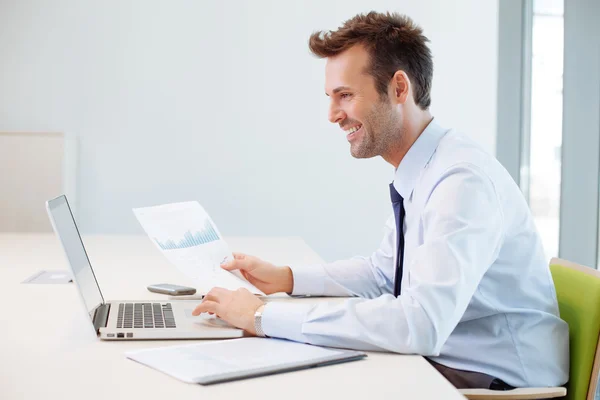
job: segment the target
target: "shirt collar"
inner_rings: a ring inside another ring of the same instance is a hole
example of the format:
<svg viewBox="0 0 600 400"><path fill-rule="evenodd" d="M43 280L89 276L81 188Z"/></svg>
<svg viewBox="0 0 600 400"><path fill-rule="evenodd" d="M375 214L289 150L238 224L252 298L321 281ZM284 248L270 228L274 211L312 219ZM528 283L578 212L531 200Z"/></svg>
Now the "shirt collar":
<svg viewBox="0 0 600 400"><path fill-rule="evenodd" d="M405 199L409 198L420 175L436 150L440 140L448 130L437 124L434 118L427 126L410 148L402 160L395 172L393 184L400 195Z"/></svg>

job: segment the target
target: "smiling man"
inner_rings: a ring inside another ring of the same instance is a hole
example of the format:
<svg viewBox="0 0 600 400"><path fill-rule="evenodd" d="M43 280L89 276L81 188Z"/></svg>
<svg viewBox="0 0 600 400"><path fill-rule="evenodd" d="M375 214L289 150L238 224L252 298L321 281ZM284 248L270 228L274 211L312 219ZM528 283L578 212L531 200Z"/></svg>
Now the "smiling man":
<svg viewBox="0 0 600 400"><path fill-rule="evenodd" d="M428 42L421 29L406 16L371 12L348 20L337 31L312 34L309 44L313 54L326 59L326 93L330 99L329 120L345 130L352 155L357 158L381 157L395 168L390 191L393 213L387 222L381 246L370 256L319 265L297 267L275 266L250 255L238 254L222 268L241 271L248 280L267 294L278 292L324 296L347 296L354 297L334 304L264 303L246 290L230 291L214 287L193 313L211 312L254 335L276 337L326 346L421 354L457 388L487 388L503 390L515 387L564 385L569 377L568 325L558 317L558 306L550 271L528 206L515 182L497 160L461 133L442 127L429 111L433 64Z"/></svg>

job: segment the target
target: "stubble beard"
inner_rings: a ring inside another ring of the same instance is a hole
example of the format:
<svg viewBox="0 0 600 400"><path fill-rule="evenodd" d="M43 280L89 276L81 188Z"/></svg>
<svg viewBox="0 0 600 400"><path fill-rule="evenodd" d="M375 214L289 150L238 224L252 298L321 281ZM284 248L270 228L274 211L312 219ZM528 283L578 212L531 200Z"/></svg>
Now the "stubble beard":
<svg viewBox="0 0 600 400"><path fill-rule="evenodd" d="M401 120L394 113L392 108L386 102L381 102L376 104L371 112L365 119L362 128L364 130L362 140L351 144L351 155L356 158L370 158L387 154L399 145L403 136Z"/></svg>

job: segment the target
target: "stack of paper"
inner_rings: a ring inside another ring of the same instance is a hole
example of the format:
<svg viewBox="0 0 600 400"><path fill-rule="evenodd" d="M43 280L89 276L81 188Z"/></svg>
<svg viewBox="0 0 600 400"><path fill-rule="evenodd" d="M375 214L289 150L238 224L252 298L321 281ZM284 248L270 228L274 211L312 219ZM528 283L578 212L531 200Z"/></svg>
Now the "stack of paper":
<svg viewBox="0 0 600 400"><path fill-rule="evenodd" d="M364 352L325 348L278 339L243 338L212 342L205 342L196 344L149 349L126 352L126 357L188 383L208 384L305 368L361 359L367 356Z"/></svg>

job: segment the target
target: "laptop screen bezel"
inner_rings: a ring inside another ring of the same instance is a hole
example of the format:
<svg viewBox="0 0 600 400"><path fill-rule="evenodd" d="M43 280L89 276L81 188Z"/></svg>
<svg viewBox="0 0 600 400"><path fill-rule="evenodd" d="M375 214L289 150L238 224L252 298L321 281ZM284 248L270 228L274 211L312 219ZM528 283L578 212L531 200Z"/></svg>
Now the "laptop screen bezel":
<svg viewBox="0 0 600 400"><path fill-rule="evenodd" d="M93 324L94 322L94 317L97 309L105 304L105 299L99 286L98 281L82 239L70 205L65 195L62 195L46 202L46 207L54 230L60 242L68 262L70 268L73 275L73 279L77 286L82 302ZM67 249L55 222L54 217L53 210L60 206L63 201L66 205L75 228L79 242L91 271L99 294L100 294L101 302L88 309L85 298L82 292L81 285L77 282L77 278L70 261Z"/></svg>

